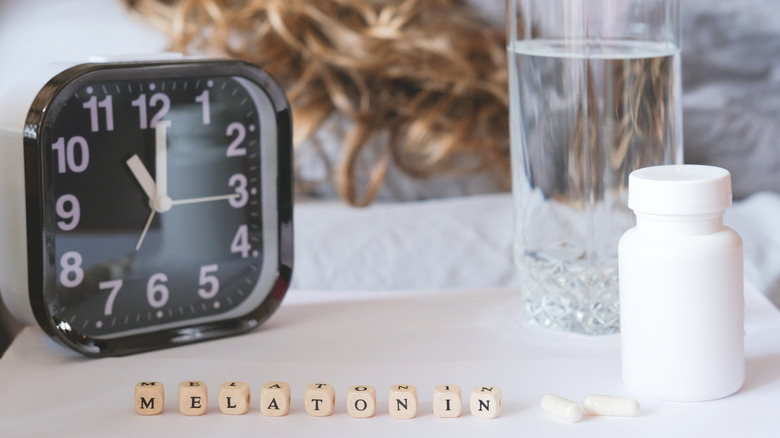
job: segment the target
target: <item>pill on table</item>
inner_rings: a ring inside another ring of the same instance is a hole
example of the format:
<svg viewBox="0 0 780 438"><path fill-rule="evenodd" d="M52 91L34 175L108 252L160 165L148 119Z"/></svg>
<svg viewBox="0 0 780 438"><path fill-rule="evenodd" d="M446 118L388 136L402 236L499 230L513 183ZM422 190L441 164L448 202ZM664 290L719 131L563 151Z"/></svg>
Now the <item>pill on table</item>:
<svg viewBox="0 0 780 438"><path fill-rule="evenodd" d="M541 405L542 409L562 420L573 423L579 421L583 414L582 408L575 402L553 394L545 394L541 400Z"/></svg>
<svg viewBox="0 0 780 438"><path fill-rule="evenodd" d="M614 416L636 416L639 411L639 404L637 400L632 398L603 395L591 395L586 397L583 404L586 412L591 415Z"/></svg>

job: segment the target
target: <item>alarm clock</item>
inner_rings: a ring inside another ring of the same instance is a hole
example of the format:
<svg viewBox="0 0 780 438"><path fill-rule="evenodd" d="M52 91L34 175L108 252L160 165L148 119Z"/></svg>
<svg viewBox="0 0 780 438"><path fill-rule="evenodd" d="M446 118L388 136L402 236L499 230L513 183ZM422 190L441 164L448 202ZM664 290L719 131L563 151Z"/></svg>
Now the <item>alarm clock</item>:
<svg viewBox="0 0 780 438"><path fill-rule="evenodd" d="M293 262L292 194L292 125L290 107L282 89L264 70L251 64L229 60L180 60L136 62L95 62L35 71L23 85L11 87L0 102L0 292L9 311L23 323L37 324L56 341L89 356L117 356L242 333L260 325L279 305L289 285Z"/></svg>

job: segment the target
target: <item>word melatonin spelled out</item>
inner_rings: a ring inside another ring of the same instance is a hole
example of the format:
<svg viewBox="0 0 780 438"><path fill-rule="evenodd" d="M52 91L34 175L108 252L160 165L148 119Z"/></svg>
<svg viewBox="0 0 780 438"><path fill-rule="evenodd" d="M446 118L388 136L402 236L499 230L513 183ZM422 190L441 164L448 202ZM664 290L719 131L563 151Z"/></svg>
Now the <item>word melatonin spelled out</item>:
<svg viewBox="0 0 780 438"><path fill-rule="evenodd" d="M290 410L291 395L290 386L283 382L268 382L262 386L260 396L260 410L264 415L274 417L287 415ZM183 381L178 388L178 409L181 414L191 416L206 414L208 405L208 394L206 384L201 381ZM502 400L501 389L495 386L478 386L472 390L469 401L469 408L472 415L479 418L494 419L500 415ZM224 414L239 415L247 413L250 409L250 388L245 382L226 382L219 387L219 410ZM334 414L336 394L333 385L324 383L314 383L307 386L304 397L304 409L309 414L320 418ZM416 418L418 410L417 388L412 385L392 385L389 390L388 407L389 414L394 418L405 419ZM138 382L135 388L134 402L136 413L143 415L156 415L162 413L165 405L163 383L153 382ZM375 415L377 405L375 388L369 385L354 385L348 389L346 399L347 412L354 418L368 418ZM435 416L443 418L460 417L462 410L462 392L460 386L444 384L434 387L433 412Z"/></svg>

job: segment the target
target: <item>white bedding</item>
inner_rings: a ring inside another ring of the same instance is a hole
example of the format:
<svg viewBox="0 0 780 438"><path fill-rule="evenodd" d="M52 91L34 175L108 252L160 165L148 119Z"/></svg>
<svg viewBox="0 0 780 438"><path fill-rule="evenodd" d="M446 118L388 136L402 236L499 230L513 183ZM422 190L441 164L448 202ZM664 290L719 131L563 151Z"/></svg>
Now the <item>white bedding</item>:
<svg viewBox="0 0 780 438"><path fill-rule="evenodd" d="M363 209L354 209L335 202L317 202L297 203L295 210L295 261L292 288L312 290L363 290L469 288L486 288L519 285L512 257L512 199L509 194L475 196L452 199L393 204L381 204ZM780 195L770 192L761 192L734 204L725 215L725 222L743 237L745 255L745 276L780 307Z"/></svg>

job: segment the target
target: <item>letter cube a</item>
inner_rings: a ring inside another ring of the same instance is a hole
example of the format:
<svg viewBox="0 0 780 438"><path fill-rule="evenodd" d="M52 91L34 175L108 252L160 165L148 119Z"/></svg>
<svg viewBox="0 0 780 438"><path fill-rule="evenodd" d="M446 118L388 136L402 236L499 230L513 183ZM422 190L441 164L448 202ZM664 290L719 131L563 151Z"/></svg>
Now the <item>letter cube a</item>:
<svg viewBox="0 0 780 438"><path fill-rule="evenodd" d="M222 413L232 415L241 415L247 413L249 410L251 393L248 383L232 381L221 384L219 392L219 408Z"/></svg>
<svg viewBox="0 0 780 438"><path fill-rule="evenodd" d="M417 391L415 386L411 385L395 385L390 388L388 406L390 415L395 418L402 419L409 419L417 417L418 405Z"/></svg>
<svg viewBox="0 0 780 438"><path fill-rule="evenodd" d="M164 406L164 388L161 382L140 382L136 384L134 391L134 403L136 412L141 415L157 415L163 412Z"/></svg>
<svg viewBox="0 0 780 438"><path fill-rule="evenodd" d="M304 403L305 409L310 415L320 417L329 416L333 414L335 407L335 390L332 385L323 383L314 383L307 386L305 394L305 399Z"/></svg>
<svg viewBox="0 0 780 438"><path fill-rule="evenodd" d="M260 397L261 412L265 415L275 417L284 416L288 414L290 410L291 392L289 384L282 382L268 382L262 386Z"/></svg>
<svg viewBox="0 0 780 438"><path fill-rule="evenodd" d="M178 409L181 414L189 416L196 416L203 415L207 412L208 406L208 397L206 384L202 381L185 381L180 383L178 390Z"/></svg>
<svg viewBox="0 0 780 438"><path fill-rule="evenodd" d="M352 417L359 418L365 418L374 417L376 410L376 391L374 387L369 385L356 385L349 388L347 395L347 411Z"/></svg>
<svg viewBox="0 0 780 438"><path fill-rule="evenodd" d="M500 415L502 402L502 397L500 388L493 386L477 386L472 391L470 401L470 410L472 415L479 418L488 419L492 419L496 418Z"/></svg>
<svg viewBox="0 0 780 438"><path fill-rule="evenodd" d="M439 385L434 388L433 403L433 412L436 417L445 418L455 418L461 416L462 406L462 392L460 387L457 385L446 384L448 385Z"/></svg>

